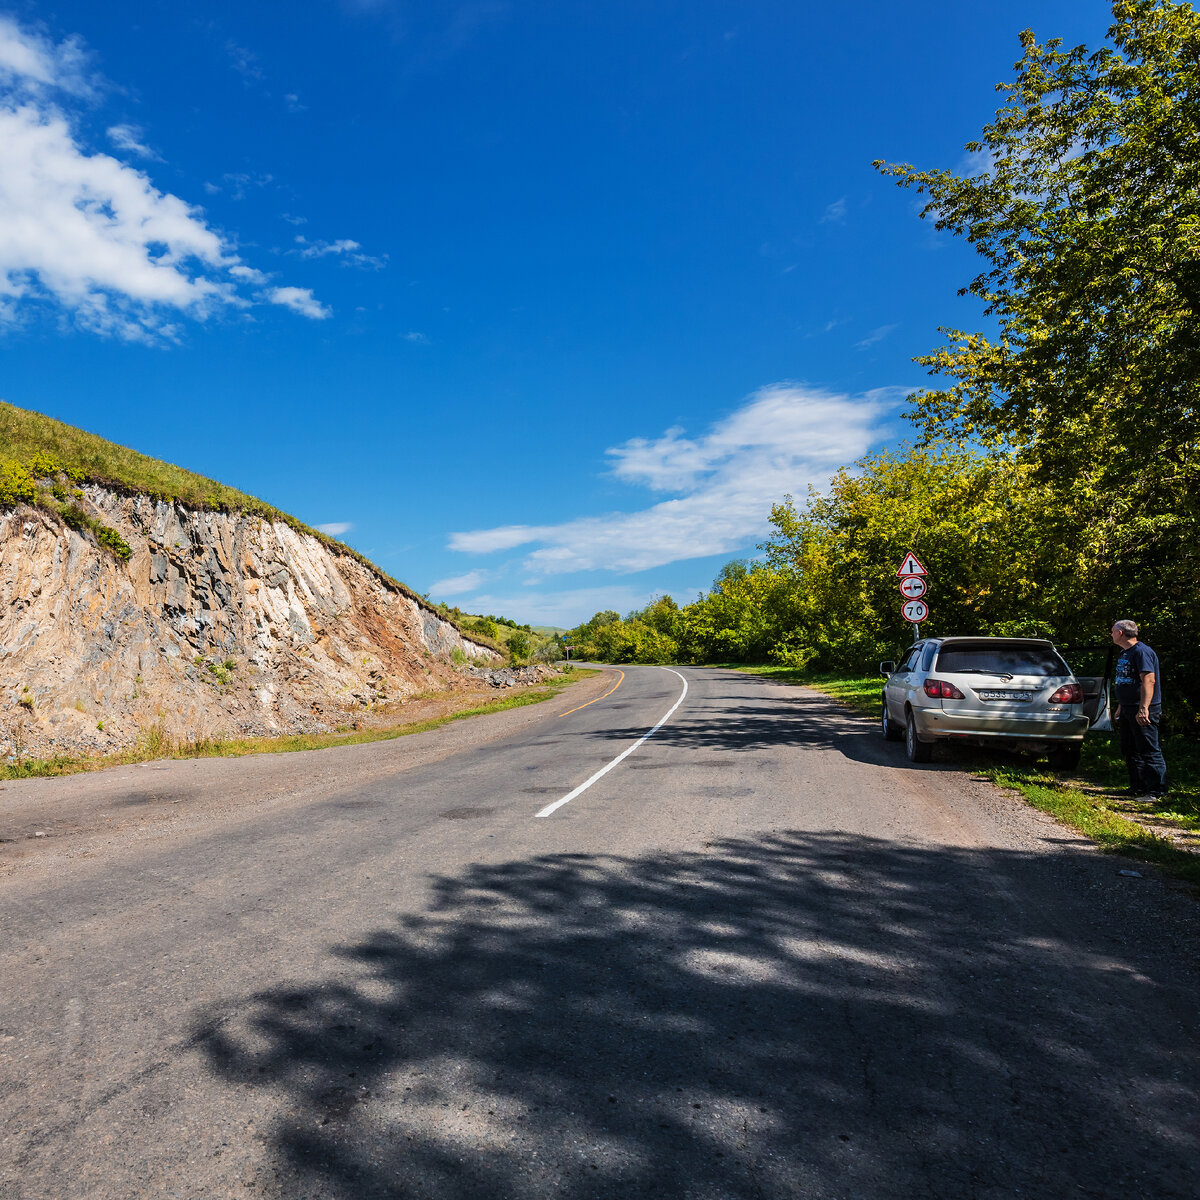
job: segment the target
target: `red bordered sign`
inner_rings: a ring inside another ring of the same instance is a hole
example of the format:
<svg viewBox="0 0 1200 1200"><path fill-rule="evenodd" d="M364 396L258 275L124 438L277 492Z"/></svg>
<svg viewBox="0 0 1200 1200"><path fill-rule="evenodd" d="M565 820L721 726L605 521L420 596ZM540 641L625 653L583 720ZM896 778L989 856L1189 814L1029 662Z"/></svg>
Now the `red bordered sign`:
<svg viewBox="0 0 1200 1200"><path fill-rule="evenodd" d="M914 576L926 576L928 573L922 564L910 550L906 555L900 567L896 572L897 577Z"/></svg>
<svg viewBox="0 0 1200 1200"><path fill-rule="evenodd" d="M900 580L899 589L906 599L913 600L921 598L927 592L927 584L925 578L918 576L905 576Z"/></svg>

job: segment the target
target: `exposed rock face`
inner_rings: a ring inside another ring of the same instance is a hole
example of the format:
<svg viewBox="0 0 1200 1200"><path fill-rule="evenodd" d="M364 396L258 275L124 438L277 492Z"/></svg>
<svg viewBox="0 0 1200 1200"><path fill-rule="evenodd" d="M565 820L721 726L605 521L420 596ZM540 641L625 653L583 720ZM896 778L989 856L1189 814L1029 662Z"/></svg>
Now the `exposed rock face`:
<svg viewBox="0 0 1200 1200"><path fill-rule="evenodd" d="M0 515L0 754L12 753L14 736L31 755L111 749L132 743L145 729L160 723L169 736L188 738L328 729L366 709L423 691L452 687L460 677L449 660L455 650L481 666L500 660L494 651L465 639L451 624L388 584L363 563L285 525L239 514L194 511L142 497L125 497L92 485L85 489L85 508L123 536L134 552L127 564L40 510L22 506Z"/></svg>

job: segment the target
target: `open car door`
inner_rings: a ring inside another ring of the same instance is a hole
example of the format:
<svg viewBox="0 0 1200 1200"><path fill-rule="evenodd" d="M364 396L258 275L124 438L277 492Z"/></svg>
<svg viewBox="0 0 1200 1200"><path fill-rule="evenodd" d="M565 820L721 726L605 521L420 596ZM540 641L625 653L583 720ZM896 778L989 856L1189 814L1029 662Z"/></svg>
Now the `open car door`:
<svg viewBox="0 0 1200 1200"><path fill-rule="evenodd" d="M1083 677L1075 676L1082 688L1084 697L1083 710L1089 720L1089 732L1111 732L1112 728L1110 710L1109 682L1106 676Z"/></svg>
<svg viewBox="0 0 1200 1200"><path fill-rule="evenodd" d="M1111 716L1111 681L1116 650L1115 646L1109 645L1103 648L1093 647L1081 653L1085 659L1087 667L1094 671L1100 666L1102 673L1094 675L1075 674L1076 679L1083 689L1083 710L1089 720L1089 732L1111 732L1113 728Z"/></svg>

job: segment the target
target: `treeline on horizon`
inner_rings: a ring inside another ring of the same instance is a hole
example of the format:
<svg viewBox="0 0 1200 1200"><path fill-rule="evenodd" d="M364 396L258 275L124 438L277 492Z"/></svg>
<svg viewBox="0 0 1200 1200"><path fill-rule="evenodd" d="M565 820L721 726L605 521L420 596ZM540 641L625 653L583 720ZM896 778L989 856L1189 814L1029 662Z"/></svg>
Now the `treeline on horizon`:
<svg viewBox="0 0 1200 1200"><path fill-rule="evenodd" d="M994 120L967 149L981 166L974 176L877 162L878 170L927 197L922 214L940 230L968 238L983 260L980 273L961 292L981 300L994 328L987 334L944 329L945 344L919 360L942 385L909 397L914 444L867 456L799 503L786 496L773 508L760 560L727 563L709 591L682 608L666 596L627 616L602 611L567 635L580 655L611 662L772 662L816 671L867 672L911 641L894 572L912 548L928 569L930 616L921 633L1038 636L1055 639L1081 674L1093 672L1114 620L1133 617L1164 662L1165 718L1173 728L1195 730L1200 712L1200 520L1200 173L1200 16L1187 4L1156 0L1117 0L1107 44L1095 53L1022 34L1023 55Z"/></svg>

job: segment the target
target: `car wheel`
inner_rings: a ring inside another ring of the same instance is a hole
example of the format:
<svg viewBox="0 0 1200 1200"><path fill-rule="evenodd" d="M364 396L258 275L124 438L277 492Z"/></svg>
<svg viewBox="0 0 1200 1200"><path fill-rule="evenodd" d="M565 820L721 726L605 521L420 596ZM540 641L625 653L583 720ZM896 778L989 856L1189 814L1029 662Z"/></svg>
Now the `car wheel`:
<svg viewBox="0 0 1200 1200"><path fill-rule="evenodd" d="M905 731L905 739L907 756L910 761L918 763L927 763L932 760L933 752L933 744L921 741L917 734L917 730L914 716L910 710L907 716Z"/></svg>
<svg viewBox="0 0 1200 1200"><path fill-rule="evenodd" d="M883 737L886 741L901 741L904 737L904 732L891 718L885 699L882 704L881 729Z"/></svg>
<svg viewBox="0 0 1200 1200"><path fill-rule="evenodd" d="M1048 757L1051 768L1055 770L1068 771L1073 771L1078 768L1081 756L1081 745L1071 745L1051 750Z"/></svg>

